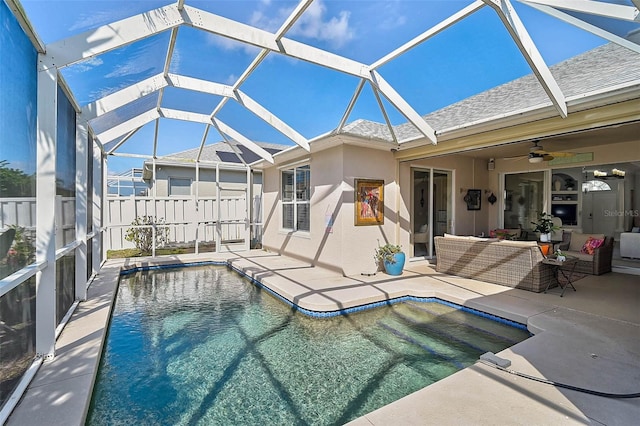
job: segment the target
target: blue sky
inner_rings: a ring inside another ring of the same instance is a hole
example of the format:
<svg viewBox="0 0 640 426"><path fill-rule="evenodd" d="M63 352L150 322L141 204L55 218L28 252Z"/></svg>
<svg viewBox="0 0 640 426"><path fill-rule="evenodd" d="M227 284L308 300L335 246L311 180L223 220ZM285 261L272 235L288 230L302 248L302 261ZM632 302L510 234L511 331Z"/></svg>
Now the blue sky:
<svg viewBox="0 0 640 426"><path fill-rule="evenodd" d="M422 115L531 72L494 11L486 7L456 25L379 69L380 74ZM317 0L305 13L287 37L369 64L472 2L450 0L434 1L341 1ZM337 126L358 83L356 78L307 63L275 54L270 55L240 88L308 139L332 130ZM85 104L162 71L170 33L166 32L62 70L64 75L80 104ZM172 0L154 1L119 0L99 1L44 1L22 0L23 7L39 35L45 43L57 41L102 25L172 3ZM181 26L171 66L172 72L228 84L232 84L257 54L257 49L194 29ZM603 40L514 1L514 5L547 64L551 65L603 44ZM187 1L188 5L271 31L276 31L298 2L273 0ZM292 145L290 141L231 100L220 113L219 118L253 140ZM204 130L204 125L161 119L158 155L163 155L199 146ZM170 88L163 98L163 107L181 108L200 113L210 113L220 100L216 97ZM381 122L383 118L370 88L366 87L348 121L363 118ZM149 123L121 147L122 152L150 154L155 123ZM110 159L110 167L117 171L141 165L141 160ZM127 115L154 103L154 98L141 101L120 114ZM399 124L407 120L389 107L393 124ZM206 142L218 142L221 137L213 130Z"/></svg>

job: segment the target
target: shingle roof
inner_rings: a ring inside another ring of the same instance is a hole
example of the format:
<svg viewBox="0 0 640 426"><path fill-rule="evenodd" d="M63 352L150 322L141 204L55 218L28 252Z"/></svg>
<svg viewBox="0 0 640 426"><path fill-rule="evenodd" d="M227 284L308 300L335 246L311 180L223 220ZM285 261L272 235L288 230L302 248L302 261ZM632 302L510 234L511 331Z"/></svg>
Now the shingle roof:
<svg viewBox="0 0 640 426"><path fill-rule="evenodd" d="M202 161L231 163L242 164L242 160L236 154L229 144L225 142L220 142L204 146L200 158ZM260 157L242 145L236 142L231 142L236 149L247 164L249 164L260 159ZM199 148L195 148L164 156L159 159L163 159L168 157L175 158L196 160ZM271 154L276 153L288 148L289 146L278 144L259 142L254 142L259 146Z"/></svg>
<svg viewBox="0 0 640 426"><path fill-rule="evenodd" d="M468 125L500 116L509 115L521 110L551 105L551 102L533 73L496 87L426 115L422 117L438 132L458 126ZM640 80L640 55L617 44L609 43L550 67L551 72L566 98L614 87L621 84ZM391 134L385 124L359 119L345 126L341 133L370 138L392 141ZM421 135L411 123L406 123L393 127L398 140L414 139Z"/></svg>

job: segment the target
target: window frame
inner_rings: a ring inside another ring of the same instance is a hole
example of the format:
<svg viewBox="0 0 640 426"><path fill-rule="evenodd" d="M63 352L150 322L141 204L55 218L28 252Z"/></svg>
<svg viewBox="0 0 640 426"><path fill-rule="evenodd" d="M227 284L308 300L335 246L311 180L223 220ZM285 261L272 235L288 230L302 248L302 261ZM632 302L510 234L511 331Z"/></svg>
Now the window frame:
<svg viewBox="0 0 640 426"><path fill-rule="evenodd" d="M168 196L173 197L189 197L193 195L192 190L193 183L193 179L188 177L177 177L179 176L171 177L171 175L168 179L168 185L167 192ZM172 180L189 181L189 185L188 186L189 190L189 194L172 194Z"/></svg>
<svg viewBox="0 0 640 426"><path fill-rule="evenodd" d="M280 189L281 215L280 228L282 232L293 233L309 234L311 223L310 219L311 213L310 209L311 189L311 172L309 162L302 163L288 166L280 169ZM285 173L292 173L294 189L292 191L292 196L291 200L286 200L284 186L284 177ZM298 210L300 205L306 205L307 209L308 229L299 229ZM296 187L297 186L298 172L305 169L308 174L307 185L302 191L298 191ZM285 227L284 221L285 219L285 206L293 206L293 223L291 228ZM299 198L299 192L307 194L306 198Z"/></svg>

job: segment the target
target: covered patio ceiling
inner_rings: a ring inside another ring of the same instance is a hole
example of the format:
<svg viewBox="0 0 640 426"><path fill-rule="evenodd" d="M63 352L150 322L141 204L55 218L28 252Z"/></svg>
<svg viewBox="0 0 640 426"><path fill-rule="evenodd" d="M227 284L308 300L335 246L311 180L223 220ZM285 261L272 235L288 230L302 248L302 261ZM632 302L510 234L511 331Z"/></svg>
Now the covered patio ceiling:
<svg viewBox="0 0 640 426"><path fill-rule="evenodd" d="M524 73L533 73L560 117L567 117L567 103L563 92L551 73L542 51L552 51L554 43L571 43L571 40L534 40L533 33L544 33L545 29L534 26L552 22L594 35L603 43L612 42L640 54L640 45L627 35L640 32L639 0L488 0L445 2L456 6L456 10L443 16L442 2L422 2L425 13L405 23L420 29L415 36L398 43L372 60L353 59L357 54L342 51L338 43L316 43L309 27L310 16L325 12L328 6L321 0L302 0L298 3L284 2L279 15L268 20L252 19L251 24L223 15L223 2L179 0L118 20L101 24L63 39L45 43L39 38L38 23L30 21L29 8L37 3L24 0L25 10L17 0L5 0L22 20L38 47L41 70L56 69L60 81L80 113L79 119L87 123L90 134L107 155L153 158L168 154L169 148L159 149L162 120L176 120L194 123L201 128L199 137L185 137L172 152L199 147L201 152L208 139L235 141L272 164L273 156L255 142L272 140L273 130L291 143L309 151L311 141L328 133L339 133L348 122L360 118L358 104L364 99L374 104L397 146L418 140L427 144L438 144L438 130L423 117L431 110L414 97L411 92L423 93L420 80L406 59L426 54L421 48L465 21L478 18L476 24L487 25L487 31L496 31L496 22L501 29L494 39L508 39L512 47L514 69L524 64ZM335 118L334 124L318 132L289 117L288 109L315 104L316 98L298 99L299 104L285 107L276 100L281 97L290 99L295 87L288 88L286 78L290 70L282 73L282 81L260 77L261 69L276 66L304 69L301 62L326 70L327 79L308 79L305 84L322 91L340 90L340 95L326 110L310 108L309 122L325 113ZM129 74L125 80L114 81L98 67L119 54L121 61L143 56L139 52L159 44L164 47L160 66L148 66L143 73ZM218 43L232 43L253 55L250 61L237 60L232 79L223 80L215 70L229 65L233 58L209 56L213 50L211 36ZM394 132L394 125L408 121L418 132L418 138L402 139ZM153 133L149 145L127 143L142 129L153 125ZM344 2L346 12L355 14L366 7L380 7L378 2ZM248 112L272 130L255 133L255 121L240 118ZM93 2L104 10L123 6L122 1ZM339 26L351 15L341 13L326 20ZM181 72L180 62L195 61L197 71ZM526 22L520 17L533 12L545 20ZM367 43L386 45L384 31ZM463 46L449 46L450 57L463 54ZM78 3L61 1L55 7L69 8L71 14ZM330 77L336 74L349 77L348 84L336 83ZM242 2L259 13L258 4L271 2ZM490 80L486 74L472 74L474 78ZM433 58L433 67L447 58ZM193 93L206 96L200 103ZM442 91L455 91L456 87L442 87Z"/></svg>

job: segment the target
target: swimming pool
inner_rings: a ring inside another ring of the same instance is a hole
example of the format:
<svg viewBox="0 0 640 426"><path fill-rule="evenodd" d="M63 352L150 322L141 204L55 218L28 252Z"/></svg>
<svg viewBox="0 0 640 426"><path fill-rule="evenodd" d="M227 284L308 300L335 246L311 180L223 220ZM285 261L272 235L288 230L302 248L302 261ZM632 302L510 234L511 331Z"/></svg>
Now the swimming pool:
<svg viewBox="0 0 640 426"><path fill-rule="evenodd" d="M497 352L527 338L529 334L524 330L463 311L449 304L408 301L350 314L320 319L307 317L224 266L199 266L194 267L141 272L121 277L109 331L97 378L87 423L91 425L140 424L342 424L407 395L474 363L484 351Z"/></svg>

